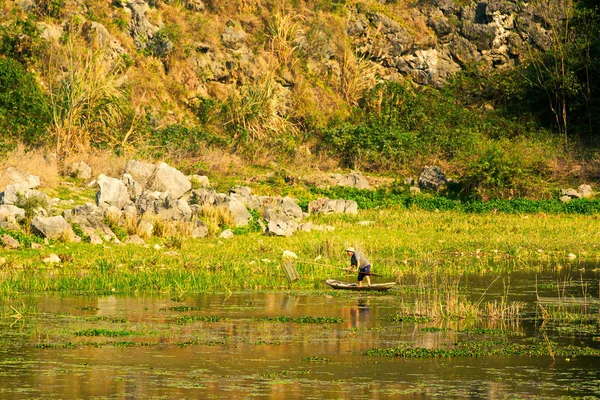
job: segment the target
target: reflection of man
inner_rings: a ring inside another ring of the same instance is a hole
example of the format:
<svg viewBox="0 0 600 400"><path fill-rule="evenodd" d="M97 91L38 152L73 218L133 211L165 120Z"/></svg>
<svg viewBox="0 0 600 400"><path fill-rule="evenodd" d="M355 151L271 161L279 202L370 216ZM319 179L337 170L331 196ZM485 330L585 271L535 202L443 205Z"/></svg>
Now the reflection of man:
<svg viewBox="0 0 600 400"><path fill-rule="evenodd" d="M351 316L351 322L352 326L358 328L362 324L364 324L368 322L370 318L370 310L368 300L364 299L359 299L357 307L351 308L350 312Z"/></svg>
<svg viewBox="0 0 600 400"><path fill-rule="evenodd" d="M367 282L368 286L371 286L370 276L371 270L371 265L369 261L361 254L355 251L353 247L348 247L350 248L345 249L347 255L351 257L350 267L345 270L351 270L355 267L358 271L358 287L362 286L362 280L366 277Z"/></svg>

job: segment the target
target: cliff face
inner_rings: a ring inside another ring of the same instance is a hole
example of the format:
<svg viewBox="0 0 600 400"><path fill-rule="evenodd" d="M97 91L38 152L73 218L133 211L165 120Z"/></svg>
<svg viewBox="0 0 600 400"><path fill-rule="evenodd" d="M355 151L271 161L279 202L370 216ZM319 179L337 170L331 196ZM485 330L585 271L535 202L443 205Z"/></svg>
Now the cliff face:
<svg viewBox="0 0 600 400"><path fill-rule="evenodd" d="M408 9L395 20L382 12L362 11L359 7L351 8L347 22L347 31L356 51L388 69L392 73L397 72L420 84L440 86L453 74L470 65L489 69L513 66L521 56L526 42L540 48L548 47L548 32L542 26L543 21L528 2L504 0L472 1L434 0L430 2L421 2ZM426 26L419 33L415 29L419 26Z"/></svg>
<svg viewBox="0 0 600 400"><path fill-rule="evenodd" d="M352 1L323 1L313 0L286 2L243 0L229 2L193 0L115 0L111 3L98 0L16 0L7 2L0 10L6 25L21 11L22 18L35 19L44 39L60 47L61 37L75 25L87 46L106 49L103 62L126 61L128 69L121 79L132 88L132 101L135 106L165 118L181 121L198 98L215 99L222 102L240 95L243 88L253 84L271 85L271 97L280 99L274 112L282 116L292 114L302 117L316 109L336 109L355 104L361 93L380 79L397 80L409 79L417 84L441 87L448 78L467 66L489 69L511 67L525 55L524 43L545 49L549 42L545 21L534 11L535 7L526 0L416 0L412 2L375 0Z"/></svg>

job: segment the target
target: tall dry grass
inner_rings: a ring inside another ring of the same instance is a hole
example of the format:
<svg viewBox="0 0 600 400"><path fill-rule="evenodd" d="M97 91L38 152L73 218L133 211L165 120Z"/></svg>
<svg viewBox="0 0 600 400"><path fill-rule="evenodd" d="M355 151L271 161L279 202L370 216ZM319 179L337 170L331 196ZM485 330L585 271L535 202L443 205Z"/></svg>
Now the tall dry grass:
<svg viewBox="0 0 600 400"><path fill-rule="evenodd" d="M73 152L87 151L92 143L106 142L112 145L124 146L132 143L136 133L136 124L139 119L129 114L130 104L123 77L125 70L120 58L110 59L105 49L95 49L88 46L78 30L74 28L62 45L54 44L44 59L45 78L49 86L50 101L52 112L52 123L51 132L55 139L56 152L61 159Z"/></svg>
<svg viewBox="0 0 600 400"><path fill-rule="evenodd" d="M48 187L57 187L60 179L59 169L56 160L53 154L49 154L46 149L35 149L33 150L27 149L21 144L17 150L11 153L5 158L0 161L0 189L11 183L6 176L6 168L12 167L23 170L40 177L41 186Z"/></svg>
<svg viewBox="0 0 600 400"><path fill-rule="evenodd" d="M301 16L287 14L279 11L274 13L268 24L268 31L270 42L271 51L276 55L282 64L292 68L294 56L299 47L294 43L297 35L301 28Z"/></svg>
<svg viewBox="0 0 600 400"><path fill-rule="evenodd" d="M348 105L353 106L357 106L359 101L367 90L375 86L376 82L375 73L375 68L369 60L357 57L350 48L346 48L344 54L341 64L340 79L339 85L341 93Z"/></svg>
<svg viewBox="0 0 600 400"><path fill-rule="evenodd" d="M291 120L291 110L285 89L277 83L275 74L271 71L267 71L254 82L240 89L231 88L229 96L224 105L225 124L230 130L234 131L237 139L247 135L248 139L256 141L279 137L285 134L295 135L298 129Z"/></svg>

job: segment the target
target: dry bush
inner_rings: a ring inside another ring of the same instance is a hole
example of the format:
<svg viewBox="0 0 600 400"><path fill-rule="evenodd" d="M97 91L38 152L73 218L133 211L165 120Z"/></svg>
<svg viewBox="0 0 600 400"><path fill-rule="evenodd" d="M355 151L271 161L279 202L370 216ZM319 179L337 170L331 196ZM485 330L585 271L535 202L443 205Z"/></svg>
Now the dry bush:
<svg viewBox="0 0 600 400"><path fill-rule="evenodd" d="M224 107L225 126L236 133L236 139L241 135L247 135L249 139L256 141L279 137L286 134L293 135L297 133L298 129L289 119L291 111L288 103L287 91L277 83L276 78L273 73L267 72L256 81L240 89L232 88Z"/></svg>
<svg viewBox="0 0 600 400"><path fill-rule="evenodd" d="M97 150L84 153L79 153L76 155L71 155L64 159L64 165L67 165L73 162L84 161L92 168L92 176L96 177L100 174L104 174L111 177L118 177L123 173L125 165L128 159L126 157L114 155L114 152L107 150Z"/></svg>
<svg viewBox="0 0 600 400"><path fill-rule="evenodd" d="M206 224L210 235L215 236L220 230L223 225L229 226L233 226L233 219L229 211L226 207L222 206L203 206L200 213L202 221Z"/></svg>
<svg viewBox="0 0 600 400"><path fill-rule="evenodd" d="M341 63L340 83L339 84L342 95L349 106L357 106L359 101L367 90L375 86L376 80L373 67L370 61L357 57L351 49L347 48Z"/></svg>
<svg viewBox="0 0 600 400"><path fill-rule="evenodd" d="M52 121L51 132L55 138L57 155L62 158L71 152L87 151L92 143L108 143L112 145L124 145L130 142L135 132L137 119L128 114L129 100L122 80L125 70L119 58L112 59L105 50L90 48L81 35L81 26L77 27L77 21L72 20L73 28L63 45L52 46L43 61L46 81L49 87Z"/></svg>
<svg viewBox="0 0 600 400"><path fill-rule="evenodd" d="M280 62L285 65L292 67L294 55L298 49L297 45L294 43L297 35L300 29L300 17L289 14L283 14L280 10L279 12L274 13L268 24L268 30L270 41L271 51L276 54Z"/></svg>
<svg viewBox="0 0 600 400"><path fill-rule="evenodd" d="M153 235L157 237L164 238L177 237L186 238L192 236L193 228L193 223L188 221L174 221L166 220L158 218L152 218L148 220L150 220L154 226Z"/></svg>
<svg viewBox="0 0 600 400"><path fill-rule="evenodd" d="M58 166L55 157L47 153L45 149L28 150L23 146L19 146L17 150L9 154L8 157L0 162L0 188L3 188L10 183L4 173L8 167L12 167L23 170L40 177L41 186L48 187L57 187L60 179Z"/></svg>

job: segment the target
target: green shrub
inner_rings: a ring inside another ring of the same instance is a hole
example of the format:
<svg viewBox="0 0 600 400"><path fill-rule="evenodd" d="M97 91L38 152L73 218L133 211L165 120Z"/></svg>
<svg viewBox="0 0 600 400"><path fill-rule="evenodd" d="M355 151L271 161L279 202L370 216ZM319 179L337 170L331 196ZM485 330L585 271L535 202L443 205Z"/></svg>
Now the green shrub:
<svg viewBox="0 0 600 400"><path fill-rule="evenodd" d="M48 139L47 129L50 119L49 105L47 96L41 91L33 75L27 72L20 63L10 58L4 59L0 58L0 130L6 138L23 142L28 145L39 145Z"/></svg>
<svg viewBox="0 0 600 400"><path fill-rule="evenodd" d="M225 146L229 143L226 139L199 127L188 127L183 125L175 124L163 128L150 130L146 135L148 144L154 148L154 156L159 158L171 153L179 156L196 154L204 148L214 146Z"/></svg>
<svg viewBox="0 0 600 400"><path fill-rule="evenodd" d="M6 25L0 25L0 54L13 59L25 65L33 63L42 50L45 45L41 37L41 31L32 19L21 19L19 18Z"/></svg>

